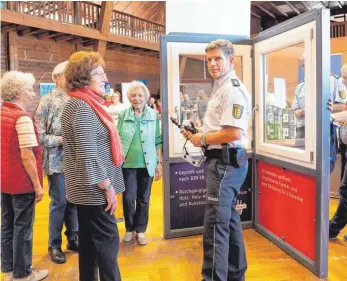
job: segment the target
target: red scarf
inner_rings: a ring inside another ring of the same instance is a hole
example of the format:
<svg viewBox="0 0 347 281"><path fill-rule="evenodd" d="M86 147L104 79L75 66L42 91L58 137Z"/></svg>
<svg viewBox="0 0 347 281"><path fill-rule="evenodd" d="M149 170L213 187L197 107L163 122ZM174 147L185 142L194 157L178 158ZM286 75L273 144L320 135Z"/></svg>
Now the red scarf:
<svg viewBox="0 0 347 281"><path fill-rule="evenodd" d="M117 166L121 165L124 161L124 156L118 131L112 117L108 113L103 107L102 105L104 101L101 96L90 90L86 88L79 88L69 92L69 96L80 99L86 102L90 106L100 119L102 123L106 126L109 131L111 140L111 149L112 153L113 163Z"/></svg>

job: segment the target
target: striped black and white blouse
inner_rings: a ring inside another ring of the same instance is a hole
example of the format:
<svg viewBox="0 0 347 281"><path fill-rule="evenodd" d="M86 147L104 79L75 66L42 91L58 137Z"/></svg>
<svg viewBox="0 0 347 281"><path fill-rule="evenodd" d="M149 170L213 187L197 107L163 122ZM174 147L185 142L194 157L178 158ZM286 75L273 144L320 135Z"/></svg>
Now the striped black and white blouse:
<svg viewBox="0 0 347 281"><path fill-rule="evenodd" d="M64 141L64 166L67 200L72 203L83 205L102 205L106 203L106 198L104 193L96 184L108 178L109 178L117 194L125 190L121 166L117 166L113 165L110 142L110 135L108 130L88 104L82 100L73 98L68 101L61 115L62 134Z"/></svg>

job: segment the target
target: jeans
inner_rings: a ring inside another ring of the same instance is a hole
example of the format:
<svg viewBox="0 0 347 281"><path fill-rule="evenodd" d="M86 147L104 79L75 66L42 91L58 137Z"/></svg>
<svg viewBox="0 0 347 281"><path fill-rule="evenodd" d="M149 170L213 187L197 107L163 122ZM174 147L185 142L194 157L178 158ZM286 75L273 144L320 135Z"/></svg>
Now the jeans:
<svg viewBox="0 0 347 281"><path fill-rule="evenodd" d="M85 205L77 205L78 219L80 227L79 236L80 247L79 258L79 265L80 281L98 281L98 268L99 270L100 281L121 281L121 277L117 261L119 248L119 235L115 217L108 212L105 212L106 205L89 206Z"/></svg>
<svg viewBox="0 0 347 281"><path fill-rule="evenodd" d="M123 209L125 222L126 232L135 231L138 233L142 233L146 231L148 223L149 211L149 202L153 177L149 176L146 168L122 168L125 185L125 191L123 194Z"/></svg>
<svg viewBox="0 0 347 281"><path fill-rule="evenodd" d="M13 272L14 278L23 278L31 274L32 270L32 257L33 235L33 231L35 199L35 193L13 195L1 193L1 249L2 271L3 273Z"/></svg>
<svg viewBox="0 0 347 281"><path fill-rule="evenodd" d="M61 234L64 221L66 226L66 230L65 234L67 237L68 241L73 240L78 234L78 227L77 210L76 206L66 201L65 178L63 173L56 173L52 175L48 175L49 189L49 195L51 199L49 210L49 247L54 248L60 248L62 243L62 238Z"/></svg>
<svg viewBox="0 0 347 281"><path fill-rule="evenodd" d="M343 180L342 178L341 185L339 191L340 197L338 206L336 211L332 219L330 220L329 225L329 235L332 236L337 236L342 229L346 226L347 222L347 170L345 165Z"/></svg>
<svg viewBox="0 0 347 281"><path fill-rule="evenodd" d="M206 174L207 178L206 187L206 201L204 221L203 247L204 251L202 271L203 281L244 281L247 264L240 216L236 209L237 197L247 174L248 164L241 168L235 168L229 165L220 164L220 160L214 159L207 159Z"/></svg>

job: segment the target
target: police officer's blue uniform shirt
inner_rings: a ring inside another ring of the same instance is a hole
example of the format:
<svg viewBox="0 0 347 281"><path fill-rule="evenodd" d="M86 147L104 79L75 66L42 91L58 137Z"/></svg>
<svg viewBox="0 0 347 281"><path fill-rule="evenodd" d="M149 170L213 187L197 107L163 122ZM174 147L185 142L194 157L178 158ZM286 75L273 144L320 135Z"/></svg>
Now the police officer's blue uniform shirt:
<svg viewBox="0 0 347 281"><path fill-rule="evenodd" d="M236 140L230 143L230 147L246 147L248 142L248 136L247 132L249 119L251 115L251 97L248 91L242 82L239 80L234 71L231 72L217 80L215 80L211 95L209 101L202 128L203 133L210 133L218 131L224 126L230 126L239 128L244 131L240 140ZM222 145L210 145L207 149L220 149Z"/></svg>

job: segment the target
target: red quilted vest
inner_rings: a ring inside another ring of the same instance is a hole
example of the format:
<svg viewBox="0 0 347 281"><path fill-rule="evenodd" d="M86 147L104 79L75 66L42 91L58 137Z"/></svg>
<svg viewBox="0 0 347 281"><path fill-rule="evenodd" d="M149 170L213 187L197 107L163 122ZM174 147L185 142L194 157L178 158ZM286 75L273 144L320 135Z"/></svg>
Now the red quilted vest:
<svg viewBox="0 0 347 281"><path fill-rule="evenodd" d="M22 163L17 132L15 126L18 119L23 116L31 116L20 107L12 103L4 102L1 109L1 192L9 194L16 194L33 193L34 191L32 182ZM38 146L32 148L36 159L37 170L41 184L42 184L42 155L40 147ZM34 122L33 123L38 144L39 142L38 132Z"/></svg>

